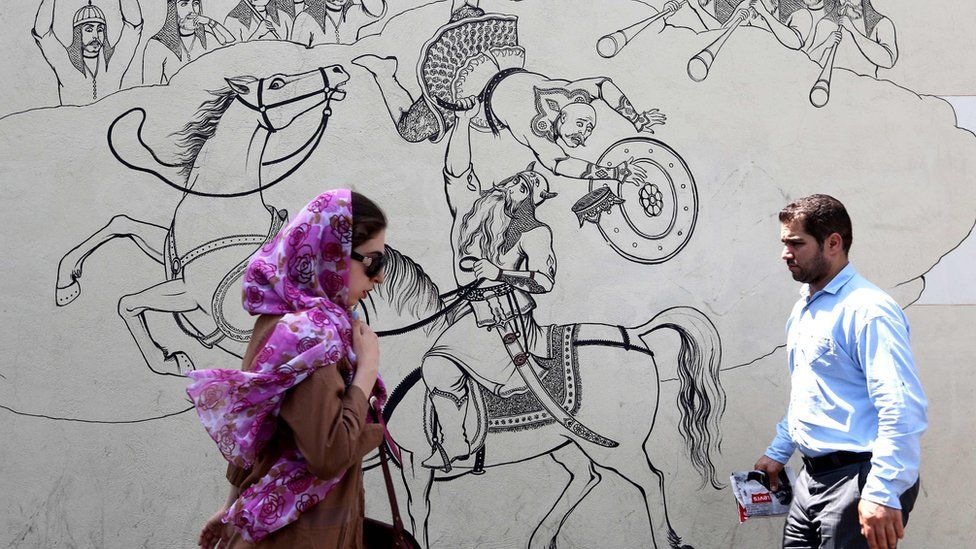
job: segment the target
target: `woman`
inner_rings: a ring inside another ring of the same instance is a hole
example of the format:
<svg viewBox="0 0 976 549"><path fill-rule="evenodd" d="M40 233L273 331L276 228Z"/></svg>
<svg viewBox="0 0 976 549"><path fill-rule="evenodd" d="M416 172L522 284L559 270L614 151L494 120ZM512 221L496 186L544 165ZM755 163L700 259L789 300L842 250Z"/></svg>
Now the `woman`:
<svg viewBox="0 0 976 549"><path fill-rule="evenodd" d="M377 374L379 353L377 336L364 324L350 318L350 310L383 280L386 217L371 200L347 190L328 191L310 202L283 230L251 257L244 279L244 306L251 314L259 315L243 363L243 370L204 370L190 373L193 382L187 390L207 431L230 464L226 475L232 486L226 504L205 525L198 540L200 547L298 547L361 548L364 508L361 458L380 445L383 429L367 420L368 394L385 401L385 389Z"/></svg>

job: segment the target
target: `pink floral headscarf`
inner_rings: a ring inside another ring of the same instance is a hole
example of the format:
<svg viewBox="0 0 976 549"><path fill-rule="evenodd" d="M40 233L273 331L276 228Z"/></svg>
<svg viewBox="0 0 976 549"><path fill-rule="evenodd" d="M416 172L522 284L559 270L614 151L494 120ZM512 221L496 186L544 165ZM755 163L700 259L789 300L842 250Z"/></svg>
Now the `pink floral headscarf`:
<svg viewBox="0 0 976 549"><path fill-rule="evenodd" d="M215 369L189 372L192 382L187 389L202 422L227 461L246 470L252 467L258 454L274 434L278 415L287 391L321 368L333 366L344 357L355 365L347 301L352 233L351 191L335 189L316 197L293 220L251 257L243 282L244 306L252 314L283 314L254 361L253 371ZM303 512L321 501L343 477L322 480L310 473L304 458L297 449L284 453L264 477L242 492L222 520L238 527L244 539L254 543L297 519ZM385 402L386 390L379 378L373 394ZM354 371L346 372L346 383L351 383Z"/></svg>

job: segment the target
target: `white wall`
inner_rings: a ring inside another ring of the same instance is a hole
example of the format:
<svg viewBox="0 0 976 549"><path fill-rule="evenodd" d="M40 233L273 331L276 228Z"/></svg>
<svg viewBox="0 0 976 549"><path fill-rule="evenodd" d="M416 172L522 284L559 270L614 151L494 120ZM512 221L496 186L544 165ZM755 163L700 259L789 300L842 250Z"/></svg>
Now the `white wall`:
<svg viewBox="0 0 976 549"><path fill-rule="evenodd" d="M611 248L591 222L580 227L571 208L589 184L542 170L559 196L541 205L537 217L551 227L558 268L554 290L537 296L536 321L544 325L586 322L636 327L670 306L692 307L713 322L721 339L724 403L721 451L711 454L719 477L750 466L767 444L789 398L782 325L798 290L779 260L777 212L788 200L816 192L834 194L848 206L855 224L854 264L908 308L917 360L931 405L931 426L923 441L923 487L904 547L971 546L973 477L958 470L972 460L973 340L976 256L970 232L976 219L976 136L955 126L973 128L971 56L965 55L976 13L968 1L922 10L908 0L875 1L898 27L900 61L877 79L835 69L829 105L816 110L807 97L821 70L802 53L783 49L767 31L744 26L725 43L705 82L690 81L687 61L718 35L676 26L647 28L611 60L596 55L596 39L654 13L642 2L483 1L485 10L518 15L519 43L526 51L525 69L559 79L610 76L640 110L659 108L668 118L651 136L679 153L694 176L699 216L685 247L667 262L649 265L626 260ZM12 547L180 547L193 545L199 527L226 497L222 459L186 404L183 378L152 373L118 311L120 298L163 283L165 271L128 238L114 238L87 258L79 282L83 292L68 305L55 304L61 258L119 214L159 226L164 235L176 213L198 208L179 237L182 250L212 237L267 230L268 218L251 215L260 202L220 199L181 202L181 193L116 161L106 139L109 124L134 106L147 111L144 139L166 160L179 150L173 136L226 77L300 72L338 63L351 75L320 145L299 170L262 194L264 202L293 212L321 190L349 185L377 199L390 215L389 243L421 264L443 293L454 284L442 174L446 142L410 144L398 137L372 77L349 61L364 53L399 57L398 81L417 94L416 62L421 48L447 18L448 4L439 1L396 16L405 4L392 0L383 32L350 45L239 44L210 53L187 66L166 86L132 87L86 107L56 106L55 79L28 34L37 7L31 2L0 8L14 32L5 34L0 117L0 180L3 186L3 288L0 377L0 542ZM556 536L558 547L666 546L632 482L647 472L641 447L609 453L553 427L527 435L498 434L486 447L489 461L537 458L432 485L429 533L431 547L524 547L571 478L541 441L566 436L593 458L600 481L567 519ZM737 525L730 491L702 487L678 436L675 371L676 339L661 336L651 342L663 380L659 403L649 362L645 373L627 365L632 355L583 350L585 421L598 432L647 433L651 426L628 410L660 408L646 449L664 475L668 514L675 531L692 547L776 547L782 520L757 520ZM219 348L207 349L181 332L164 306L134 301L147 307L148 332L166 351L182 351L200 368L239 368L239 359ZM525 168L534 155L504 132L472 136L473 165L487 184ZM434 339L415 334L383 341L383 373L393 386L415 369ZM638 134L607 106L599 106L595 133L574 155L594 161L617 140ZM242 258L229 254L188 276L188 289L208 313L215 283ZM396 438L411 442L421 432L420 390L414 389L390 425ZM281 156L303 141L312 127L305 120L273 139L268 155ZM368 514L385 519L387 511L380 474L367 472ZM144 41L162 25L164 9L144 1ZM119 123L123 157L138 150L132 118ZM67 37L76 1L59 5L57 33ZM237 166L215 154L196 163L227 175ZM251 134L243 133L218 152L242 150ZM233 3L214 0L206 8L211 15L227 13ZM379 316L377 327L396 327L412 319ZM586 471L582 453L555 456ZM696 26L686 7L671 22ZM397 486L405 509L407 488L419 499L417 484ZM500 108L532 109L531 97ZM430 448L403 443L423 458ZM652 498L651 512L658 517L664 504ZM107 5L111 30L118 10Z"/></svg>

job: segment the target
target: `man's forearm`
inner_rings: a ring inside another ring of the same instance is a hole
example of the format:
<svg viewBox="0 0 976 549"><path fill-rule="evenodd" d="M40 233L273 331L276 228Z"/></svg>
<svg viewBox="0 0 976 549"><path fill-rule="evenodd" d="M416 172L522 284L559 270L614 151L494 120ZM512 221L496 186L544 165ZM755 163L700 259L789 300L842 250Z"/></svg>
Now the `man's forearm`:
<svg viewBox="0 0 976 549"><path fill-rule="evenodd" d="M39 36L43 36L49 32L53 31L55 4L55 0L42 0L39 6L33 29L35 34Z"/></svg>
<svg viewBox="0 0 976 549"><path fill-rule="evenodd" d="M139 0L120 0L119 3L120 11L124 22L136 27L142 25L143 20Z"/></svg>
<svg viewBox="0 0 976 549"><path fill-rule="evenodd" d="M889 47L864 36L855 30L850 33L854 36L855 43L860 51L873 64L886 69L892 68L898 55Z"/></svg>
<svg viewBox="0 0 976 549"><path fill-rule="evenodd" d="M470 133L470 121L466 118L458 117L450 137L445 158L445 166L448 172L452 175L459 175L466 171L471 164Z"/></svg>
<svg viewBox="0 0 976 549"><path fill-rule="evenodd" d="M526 271L502 270L500 279L504 282L529 293L545 293L552 290L554 282L548 275L538 271Z"/></svg>
<svg viewBox="0 0 976 549"><path fill-rule="evenodd" d="M799 31L793 27L785 25L778 20L774 15L764 18L777 40L786 47L793 50L798 50L804 45Z"/></svg>

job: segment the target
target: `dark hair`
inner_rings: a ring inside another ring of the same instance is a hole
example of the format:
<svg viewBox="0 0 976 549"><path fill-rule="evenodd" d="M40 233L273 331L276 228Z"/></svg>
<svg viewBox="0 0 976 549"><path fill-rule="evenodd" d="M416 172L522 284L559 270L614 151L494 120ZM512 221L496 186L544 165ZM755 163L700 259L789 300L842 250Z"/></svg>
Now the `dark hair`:
<svg viewBox="0 0 976 549"><path fill-rule="evenodd" d="M387 227L387 218L381 209L373 201L361 194L353 191L351 192L352 202L353 223L352 232L352 248L357 247L366 241L372 238Z"/></svg>
<svg viewBox="0 0 976 549"><path fill-rule="evenodd" d="M804 231L814 237L818 244L822 246L827 237L835 232L841 236L844 252L849 253L853 238L851 220L843 204L838 200L828 195L820 194L815 194L792 201L779 212L779 221L784 224L799 220Z"/></svg>

